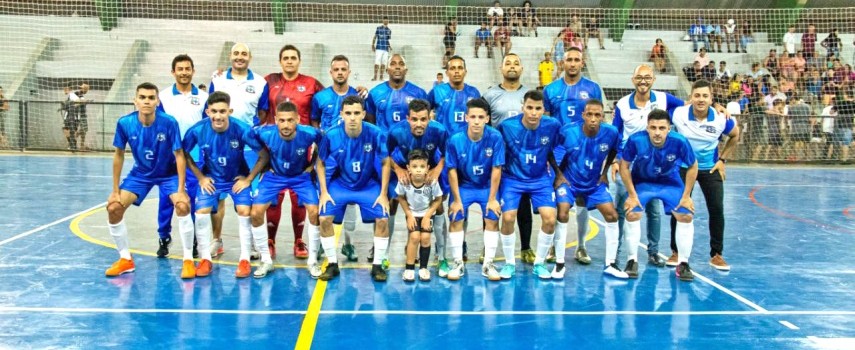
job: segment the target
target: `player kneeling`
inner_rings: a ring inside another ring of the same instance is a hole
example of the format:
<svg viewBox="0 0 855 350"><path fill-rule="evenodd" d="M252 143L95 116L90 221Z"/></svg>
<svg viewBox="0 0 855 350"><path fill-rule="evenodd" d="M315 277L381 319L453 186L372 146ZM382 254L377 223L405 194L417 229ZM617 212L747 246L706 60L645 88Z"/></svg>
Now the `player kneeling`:
<svg viewBox="0 0 855 350"><path fill-rule="evenodd" d="M409 152L407 169L409 182L399 182L395 190L402 208L406 216L409 237L406 248L406 266L403 276L403 281L410 282L415 281L415 263L416 249L418 246L420 268L418 273L420 281L429 281L431 277L427 265L429 261L432 219L434 214L441 205L443 194L438 181L431 183L426 183L428 170L428 156L424 151L417 149Z"/></svg>

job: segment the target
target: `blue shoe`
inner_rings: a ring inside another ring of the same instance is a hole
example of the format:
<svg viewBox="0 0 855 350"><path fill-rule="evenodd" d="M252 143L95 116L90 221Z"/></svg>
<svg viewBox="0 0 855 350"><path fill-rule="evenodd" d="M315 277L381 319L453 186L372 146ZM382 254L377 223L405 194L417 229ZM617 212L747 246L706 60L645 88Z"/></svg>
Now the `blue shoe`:
<svg viewBox="0 0 855 350"><path fill-rule="evenodd" d="M511 279L515 274L515 265L511 264L505 264L502 268L499 274L500 278L503 279Z"/></svg>
<svg viewBox="0 0 855 350"><path fill-rule="evenodd" d="M551 273L542 263L540 264L535 264L533 267L533 273L538 277L541 279L550 279L552 278Z"/></svg>

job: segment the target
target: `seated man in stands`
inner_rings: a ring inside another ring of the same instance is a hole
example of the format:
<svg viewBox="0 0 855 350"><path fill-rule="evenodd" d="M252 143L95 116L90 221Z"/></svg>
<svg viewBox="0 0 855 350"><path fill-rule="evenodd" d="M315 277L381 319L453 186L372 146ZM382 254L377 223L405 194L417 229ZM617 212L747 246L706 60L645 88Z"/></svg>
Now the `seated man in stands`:
<svg viewBox="0 0 855 350"><path fill-rule="evenodd" d="M702 68L699 61L694 61L692 66L683 67L683 71L689 81L692 82L702 78Z"/></svg>
<svg viewBox="0 0 855 350"><path fill-rule="evenodd" d="M701 74L704 80L712 81L715 79L716 75L715 61L710 61L707 65L702 67L701 70Z"/></svg>
<svg viewBox="0 0 855 350"><path fill-rule="evenodd" d="M488 28L486 22L481 22L481 28L476 31L475 40L475 51L474 58L479 58L478 53L479 49L482 44L487 48L487 52L488 58L493 58L493 38L492 34Z"/></svg>
<svg viewBox="0 0 855 350"><path fill-rule="evenodd" d="M510 52L511 48L511 42L510 38L511 34L509 27L504 23L495 31L494 35L496 46L501 50L502 56L506 55Z"/></svg>

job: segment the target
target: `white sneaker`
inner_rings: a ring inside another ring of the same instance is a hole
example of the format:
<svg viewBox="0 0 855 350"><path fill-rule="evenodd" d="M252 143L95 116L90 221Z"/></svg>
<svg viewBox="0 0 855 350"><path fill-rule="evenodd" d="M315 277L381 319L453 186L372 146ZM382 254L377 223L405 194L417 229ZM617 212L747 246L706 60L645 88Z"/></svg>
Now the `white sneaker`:
<svg viewBox="0 0 855 350"><path fill-rule="evenodd" d="M465 268L464 264L462 260L455 260L449 270L447 277L450 280L459 280L465 273Z"/></svg>
<svg viewBox="0 0 855 350"><path fill-rule="evenodd" d="M565 275L566 269L566 265L564 266L559 270L558 268L558 264L556 264L551 273L552 280L553 279L563 279Z"/></svg>
<svg viewBox="0 0 855 350"><path fill-rule="evenodd" d="M499 281L501 278L498 271L497 271L496 267L493 263L489 263L482 266L482 276L486 277L488 280L493 281Z"/></svg>
<svg viewBox="0 0 855 350"><path fill-rule="evenodd" d="M402 277L405 282L413 282L415 279L415 271L410 269L405 269Z"/></svg>
<svg viewBox="0 0 855 350"><path fill-rule="evenodd" d="M262 278L266 276L275 269L273 264L271 263L263 263L253 272L253 277L258 278Z"/></svg>
<svg viewBox="0 0 855 350"><path fill-rule="evenodd" d="M224 253L224 248L222 239L216 239L212 241L211 246L210 253L212 258L216 258L220 256Z"/></svg>
<svg viewBox="0 0 855 350"><path fill-rule="evenodd" d="M611 264L604 269L603 274L606 275L621 279L628 279L629 275L618 268L616 264Z"/></svg>
<svg viewBox="0 0 855 350"><path fill-rule="evenodd" d="M308 266L309 272L312 279L318 279L322 272L321 268L320 268L319 264L315 263Z"/></svg>
<svg viewBox="0 0 855 350"><path fill-rule="evenodd" d="M421 268L418 273L419 277L420 280L424 282L429 281L430 281L431 277L431 274L429 269L425 268Z"/></svg>

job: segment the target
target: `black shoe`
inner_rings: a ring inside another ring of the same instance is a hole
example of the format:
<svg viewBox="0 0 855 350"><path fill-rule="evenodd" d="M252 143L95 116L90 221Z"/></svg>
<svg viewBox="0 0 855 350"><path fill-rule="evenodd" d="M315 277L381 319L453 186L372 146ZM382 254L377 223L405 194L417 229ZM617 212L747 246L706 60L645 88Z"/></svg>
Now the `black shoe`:
<svg viewBox="0 0 855 350"><path fill-rule="evenodd" d="M468 250L466 241L464 241L463 244L463 262L468 261Z"/></svg>
<svg viewBox="0 0 855 350"><path fill-rule="evenodd" d="M376 265L372 265L372 268L371 275L374 281L379 282L385 282L387 279L387 274L380 264L374 264Z"/></svg>
<svg viewBox="0 0 855 350"><path fill-rule="evenodd" d="M369 251L368 256L367 254L366 260L369 262L373 262L374 254L374 246L372 246Z"/></svg>
<svg viewBox="0 0 855 350"><path fill-rule="evenodd" d="M160 258L165 258L168 256L169 252L168 248L171 243L171 237L164 239L159 239L158 244L159 242L159 247L157 251L157 257Z"/></svg>
<svg viewBox="0 0 855 350"><path fill-rule="evenodd" d="M688 264L689 263L684 262L679 264L676 269L676 276L682 281L693 281L694 277L692 272Z"/></svg>
<svg viewBox="0 0 855 350"><path fill-rule="evenodd" d="M198 246L198 244L196 239L194 236L194 239L192 253L193 258L195 259L199 257Z"/></svg>
<svg viewBox="0 0 855 350"><path fill-rule="evenodd" d="M321 280L325 281L329 281L336 278L340 273L340 271L337 263L329 263L324 272L318 277Z"/></svg>
<svg viewBox="0 0 855 350"><path fill-rule="evenodd" d="M657 254L650 254L648 260L648 265L652 265L658 267L664 267L665 265L665 261Z"/></svg>
<svg viewBox="0 0 855 350"><path fill-rule="evenodd" d="M732 53L732 52L729 48L728 53Z"/></svg>
<svg viewBox="0 0 855 350"><path fill-rule="evenodd" d="M638 278L638 265L636 261L634 260L629 260L626 265L624 272L630 277L628 278L634 279Z"/></svg>

